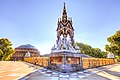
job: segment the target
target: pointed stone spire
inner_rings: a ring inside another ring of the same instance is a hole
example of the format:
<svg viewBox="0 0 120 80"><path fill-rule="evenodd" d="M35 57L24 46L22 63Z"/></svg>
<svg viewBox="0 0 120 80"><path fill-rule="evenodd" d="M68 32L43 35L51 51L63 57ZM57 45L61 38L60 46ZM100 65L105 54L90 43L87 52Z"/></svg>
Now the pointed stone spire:
<svg viewBox="0 0 120 80"><path fill-rule="evenodd" d="M66 9L65 2L64 3L63 14L64 15L68 16L67 15Z"/></svg>
<svg viewBox="0 0 120 80"><path fill-rule="evenodd" d="M65 2L64 5L63 12L62 19L65 23L67 20L67 13L65 5Z"/></svg>

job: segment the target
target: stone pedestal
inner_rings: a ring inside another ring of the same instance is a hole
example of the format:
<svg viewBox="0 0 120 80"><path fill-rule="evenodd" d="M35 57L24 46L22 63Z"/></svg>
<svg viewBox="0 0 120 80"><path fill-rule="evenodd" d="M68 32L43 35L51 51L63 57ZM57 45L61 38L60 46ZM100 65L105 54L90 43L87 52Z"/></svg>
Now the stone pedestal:
<svg viewBox="0 0 120 80"><path fill-rule="evenodd" d="M50 56L50 63L49 68L55 70L62 72L72 72L82 70L82 61L81 54L79 53L75 53L63 51L59 51L61 52L51 53Z"/></svg>

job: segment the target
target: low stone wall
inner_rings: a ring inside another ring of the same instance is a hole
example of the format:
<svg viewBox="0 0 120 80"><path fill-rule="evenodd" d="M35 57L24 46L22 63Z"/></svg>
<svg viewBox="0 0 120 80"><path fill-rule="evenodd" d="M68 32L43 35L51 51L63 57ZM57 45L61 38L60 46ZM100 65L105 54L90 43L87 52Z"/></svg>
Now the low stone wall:
<svg viewBox="0 0 120 80"><path fill-rule="evenodd" d="M84 69L89 68L97 67L111 64L117 63L117 59L108 59L104 58L106 59L102 58L82 58L83 66Z"/></svg>
<svg viewBox="0 0 120 80"><path fill-rule="evenodd" d="M41 66L44 67L48 66L48 64L49 58L47 57L32 57L28 58L24 58L24 61L34 64L36 59L37 59L37 63L36 64Z"/></svg>
<svg viewBox="0 0 120 80"><path fill-rule="evenodd" d="M96 67L101 66L112 64L117 63L117 59L110 59L96 58L82 58L83 66L84 69ZM28 58L24 58L24 61L34 64L35 63L35 59L37 59L37 63L36 64L44 67L48 66L48 64L49 58L47 57L32 57Z"/></svg>

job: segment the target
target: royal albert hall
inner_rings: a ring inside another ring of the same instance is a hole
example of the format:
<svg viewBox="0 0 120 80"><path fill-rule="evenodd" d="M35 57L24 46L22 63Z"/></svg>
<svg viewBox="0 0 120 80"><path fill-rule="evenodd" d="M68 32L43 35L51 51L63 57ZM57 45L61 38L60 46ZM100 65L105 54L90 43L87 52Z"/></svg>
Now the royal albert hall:
<svg viewBox="0 0 120 80"><path fill-rule="evenodd" d="M15 48L15 53L12 55L11 60L24 60L24 57L28 57L24 55L29 54L28 58L29 57L40 57L40 52L37 50L39 49L37 49L33 46L29 44L25 45L21 45Z"/></svg>

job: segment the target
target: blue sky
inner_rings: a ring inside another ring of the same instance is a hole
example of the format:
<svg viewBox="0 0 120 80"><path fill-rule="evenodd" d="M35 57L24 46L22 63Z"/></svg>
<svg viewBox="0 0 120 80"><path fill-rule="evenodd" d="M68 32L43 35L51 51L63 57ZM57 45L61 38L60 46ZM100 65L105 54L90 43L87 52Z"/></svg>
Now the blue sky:
<svg viewBox="0 0 120 80"><path fill-rule="evenodd" d="M75 30L75 38L74 36L75 41L77 41L91 45L93 47L97 47L103 50L104 50L104 45L107 44L107 37L111 36L112 35L118 30L120 30L120 0L0 0L0 38L6 37L9 38L12 43L14 48L20 45L25 44L31 44L37 48L38 48L41 53L42 54L46 54L50 53L51 48L56 42L56 36L57 20L62 16L63 4L65 1L68 15L70 17L72 17L73 22L73 26Z"/></svg>

